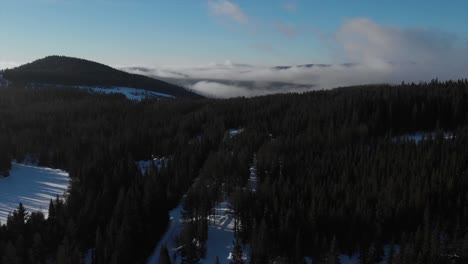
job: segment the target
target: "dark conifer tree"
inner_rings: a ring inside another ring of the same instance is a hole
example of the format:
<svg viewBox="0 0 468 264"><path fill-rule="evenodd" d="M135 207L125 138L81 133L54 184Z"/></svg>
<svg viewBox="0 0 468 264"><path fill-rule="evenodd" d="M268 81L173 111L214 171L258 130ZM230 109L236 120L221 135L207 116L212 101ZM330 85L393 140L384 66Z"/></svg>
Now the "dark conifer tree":
<svg viewBox="0 0 468 264"><path fill-rule="evenodd" d="M161 247L160 251L159 264L171 264L171 262L169 252L166 245L164 243Z"/></svg>

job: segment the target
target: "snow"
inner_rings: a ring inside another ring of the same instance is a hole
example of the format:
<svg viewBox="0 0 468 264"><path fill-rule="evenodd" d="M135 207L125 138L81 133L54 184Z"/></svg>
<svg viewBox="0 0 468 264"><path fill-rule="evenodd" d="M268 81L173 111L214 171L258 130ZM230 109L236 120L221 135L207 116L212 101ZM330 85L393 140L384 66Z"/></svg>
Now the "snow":
<svg viewBox="0 0 468 264"><path fill-rule="evenodd" d="M83 86L63 85L59 85L43 83L32 83L30 87L37 88L54 87L73 88L77 88L91 92L105 94L122 94L126 96L128 100L141 101L147 98L176 98L173 96L168 94L155 92L156 91L151 91L143 89L128 87L122 87L112 86L108 87L96 86Z"/></svg>
<svg viewBox="0 0 468 264"><path fill-rule="evenodd" d="M359 264L359 253L357 252L352 255L351 256L342 254L338 256L338 257L340 264ZM381 264L387 264L387 261L390 253L390 249L391 249L390 245L386 245L383 247L384 253L383 257L382 255L382 260L378 263ZM313 264L313 259L310 257L305 257L306 263L309 264ZM394 249L396 254L397 253L398 253L400 249L399 245L395 245Z"/></svg>
<svg viewBox="0 0 468 264"><path fill-rule="evenodd" d="M222 263L227 263L233 248L234 234L234 222L233 213L230 204L226 202L221 202L213 210L213 214L209 216L208 237L206 244L207 251L204 259L202 259L201 263L215 263L216 258L218 255ZM174 264L181 260L173 255L181 248L177 248L176 244L176 240L183 227L183 220L181 216L182 207L180 204L178 207L170 211L170 226L161 240L157 245L153 253L148 260L146 264L157 264L159 260L161 245L166 244ZM248 250L244 247L244 255L247 260Z"/></svg>
<svg viewBox="0 0 468 264"><path fill-rule="evenodd" d="M243 132L243 129L230 129L226 132L228 133L230 137L234 137L238 135L242 132Z"/></svg>
<svg viewBox="0 0 468 264"><path fill-rule="evenodd" d="M86 86L78 86L78 88L90 91L91 92L106 94L117 94L119 93L125 95L129 100L140 101L146 98L155 98L159 97L170 98L175 98L174 96L162 93L140 89L128 87L106 87Z"/></svg>
<svg viewBox="0 0 468 264"><path fill-rule="evenodd" d="M6 223L8 214L13 212L21 202L29 212L36 211L42 211L47 218L50 199L55 199L57 195L62 196L67 190L69 183L69 174L61 170L36 166L20 164L13 162L9 177L4 178L0 176L0 220L2 224Z"/></svg>
<svg viewBox="0 0 468 264"><path fill-rule="evenodd" d="M410 133L399 136L394 137L392 138L393 142L396 142L402 140L414 141L417 144L424 140L429 140L434 138L438 134L435 132L417 132L415 133ZM449 132L444 132L443 134L445 140L449 140L454 138L453 134Z"/></svg>
<svg viewBox="0 0 468 264"><path fill-rule="evenodd" d="M248 181L248 189L252 192L256 192L257 186L257 180L258 182L257 175L257 159L255 154L253 160L253 161L250 168L249 167L250 173Z"/></svg>
<svg viewBox="0 0 468 264"><path fill-rule="evenodd" d="M169 159L164 157L161 158L154 158L151 160L144 160L138 161L136 162L138 167L139 167L142 175L145 175L147 169L150 167L151 163L153 163L155 167L160 171L163 166L166 167L168 166Z"/></svg>
<svg viewBox="0 0 468 264"><path fill-rule="evenodd" d="M93 249L91 248L92 249L88 249L85 256L84 261L85 264L92 264L93 262Z"/></svg>
<svg viewBox="0 0 468 264"><path fill-rule="evenodd" d="M148 258L147 264L157 264L159 261L161 247L164 243L167 247L170 255L172 258L173 253L177 252L178 248L176 246L176 239L182 229L183 223L181 214L182 210L182 204L181 204L169 212L170 220L170 224L166 232L155 248L152 255Z"/></svg>
<svg viewBox="0 0 468 264"><path fill-rule="evenodd" d="M210 223L208 227L208 239L206 242L206 249L207 247L206 257L204 258L202 263L215 263L217 255L222 263L227 263L231 253L233 249L233 241L235 241L234 230L234 221L233 212L229 203L225 202L220 202L222 203L217 204L213 210L213 214L209 216ZM244 255L247 255L245 249L243 249Z"/></svg>

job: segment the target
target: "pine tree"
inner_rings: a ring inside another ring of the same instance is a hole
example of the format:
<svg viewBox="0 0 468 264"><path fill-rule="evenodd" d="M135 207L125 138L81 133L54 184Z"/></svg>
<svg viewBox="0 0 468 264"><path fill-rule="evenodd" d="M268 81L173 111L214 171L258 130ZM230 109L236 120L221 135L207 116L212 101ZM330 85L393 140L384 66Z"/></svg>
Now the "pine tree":
<svg viewBox="0 0 468 264"><path fill-rule="evenodd" d="M10 240L7 244L3 254L2 261L2 263L9 264L16 264L20 263L19 260L16 250L16 249L11 241Z"/></svg>
<svg viewBox="0 0 468 264"><path fill-rule="evenodd" d="M29 255L29 262L32 263L45 263L46 254L46 250L45 245L40 234L36 233L34 236L33 240L33 244L30 250Z"/></svg>
<svg viewBox="0 0 468 264"><path fill-rule="evenodd" d="M0 146L0 176L7 177L10 175L11 165L11 161L5 149L2 149L2 146Z"/></svg>
<svg viewBox="0 0 468 264"><path fill-rule="evenodd" d="M242 247L237 239L236 241L233 241L233 252L231 253L231 257L230 264L244 264L244 258L242 248Z"/></svg>
<svg viewBox="0 0 468 264"><path fill-rule="evenodd" d="M161 247L160 251L159 264L171 264L171 262L168 250L166 245L164 243Z"/></svg>
<svg viewBox="0 0 468 264"><path fill-rule="evenodd" d="M338 264L340 263L338 257L337 249L336 244L336 240L335 236L332 240L330 247L329 253L327 254L327 258L326 263L329 264Z"/></svg>

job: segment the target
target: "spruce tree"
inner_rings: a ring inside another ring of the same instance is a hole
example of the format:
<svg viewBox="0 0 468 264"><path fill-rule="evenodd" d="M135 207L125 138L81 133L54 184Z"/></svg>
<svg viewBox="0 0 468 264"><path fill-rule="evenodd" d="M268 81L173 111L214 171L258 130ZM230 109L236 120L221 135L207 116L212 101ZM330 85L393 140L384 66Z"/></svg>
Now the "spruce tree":
<svg viewBox="0 0 468 264"><path fill-rule="evenodd" d="M237 239L236 241L233 241L233 252L231 253L231 257L230 264L244 264L244 258L242 248L242 247Z"/></svg>
<svg viewBox="0 0 468 264"><path fill-rule="evenodd" d="M171 264L170 256L166 245L164 243L161 247L160 251L159 264Z"/></svg>

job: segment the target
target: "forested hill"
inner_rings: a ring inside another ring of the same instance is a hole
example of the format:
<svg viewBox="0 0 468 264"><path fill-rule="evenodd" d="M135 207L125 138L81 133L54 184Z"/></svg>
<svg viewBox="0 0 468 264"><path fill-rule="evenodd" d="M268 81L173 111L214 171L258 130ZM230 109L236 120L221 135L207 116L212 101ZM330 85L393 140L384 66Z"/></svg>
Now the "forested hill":
<svg viewBox="0 0 468 264"><path fill-rule="evenodd" d="M242 244L250 249L245 252L251 264L276 263L304 264L306 257L313 257L313 263L340 263L338 254L359 254L359 263L368 264L381 263L384 255L391 264L468 264L468 80L461 81L356 87L306 93L223 100L144 100L137 102L113 95L91 94L79 89L63 88L38 89L10 86L0 91L0 166L14 159L20 162L32 157L41 165L68 170L72 182L65 199L51 201L47 220L41 213L25 212L21 206L0 229L0 263L83 263L86 255L95 263L145 263L169 224L169 211L181 203L183 221L177 245L167 247L164 263L200 263L211 250L209 240L217 239L209 233L214 208L219 204L230 202L237 245ZM151 165L143 172L137 165L154 157L163 157L168 162L161 166ZM418 142L410 136L415 133L429 135ZM228 263L227 256L220 256L220 263ZM168 261L176 255L181 262Z"/></svg>
<svg viewBox="0 0 468 264"><path fill-rule="evenodd" d="M77 85L100 86L107 87L114 86L138 88L179 97L201 98L201 96L183 88L172 84L148 77L140 75L127 73L102 64L82 59L60 56L49 56L10 70L5 70L4 77L10 81L24 83L38 83L68 85Z"/></svg>

